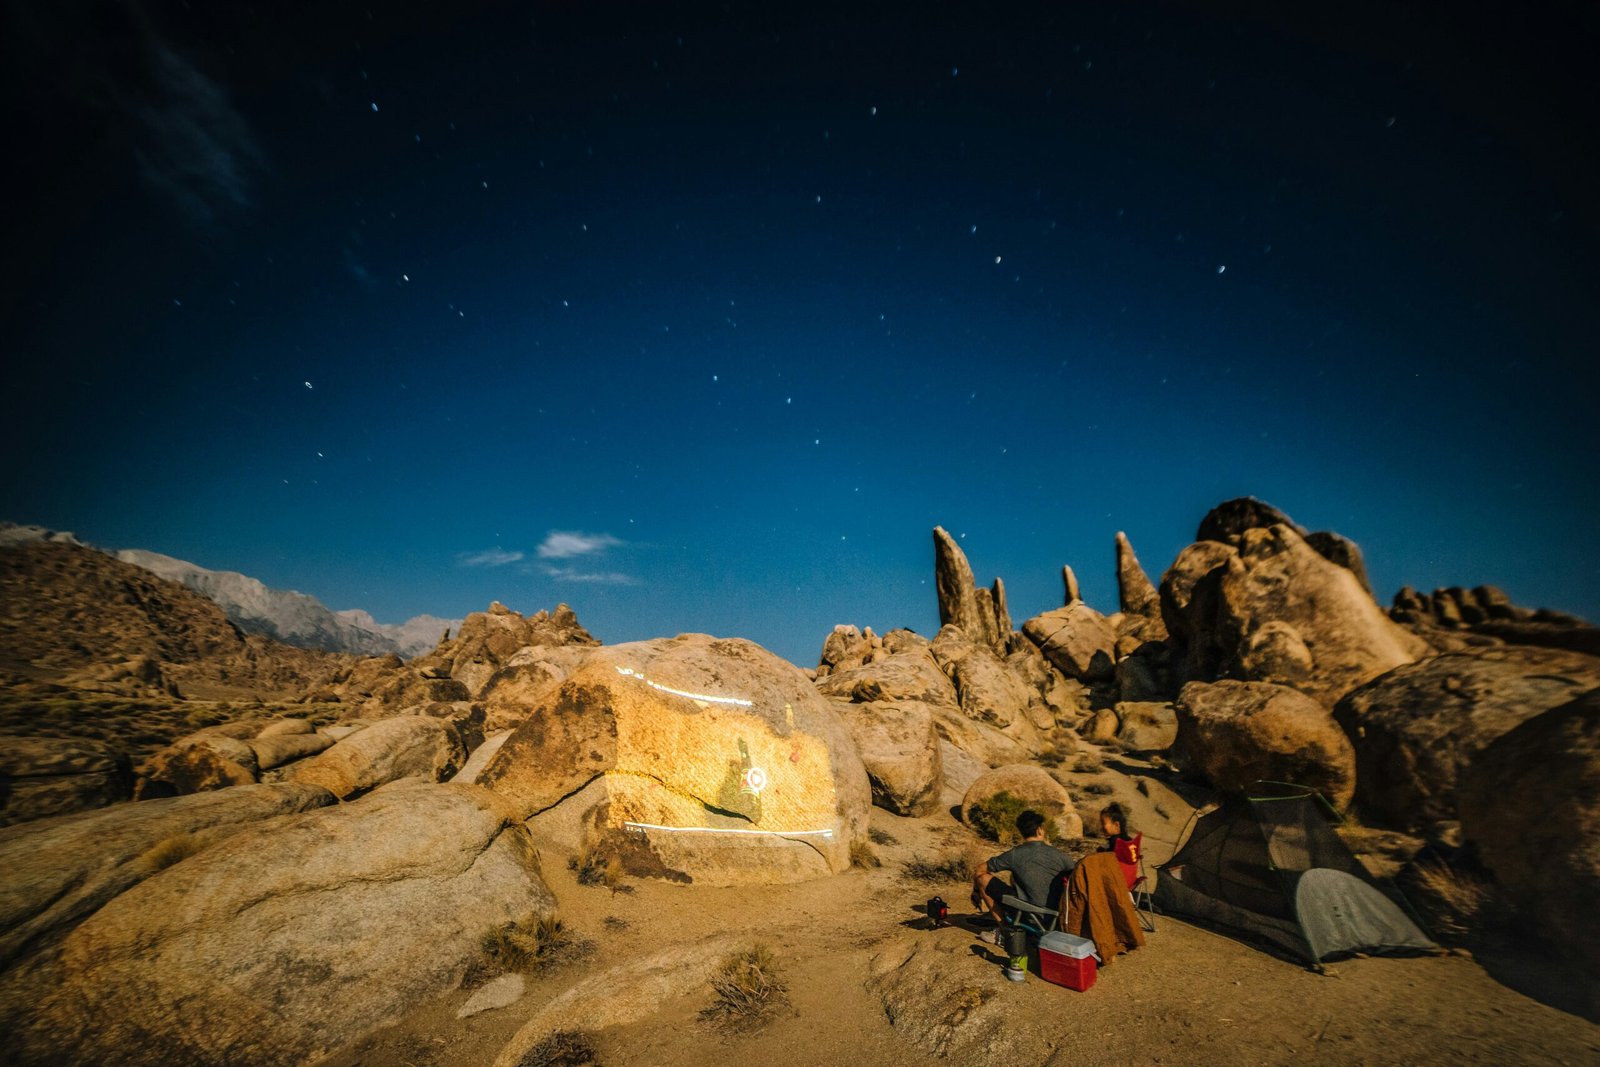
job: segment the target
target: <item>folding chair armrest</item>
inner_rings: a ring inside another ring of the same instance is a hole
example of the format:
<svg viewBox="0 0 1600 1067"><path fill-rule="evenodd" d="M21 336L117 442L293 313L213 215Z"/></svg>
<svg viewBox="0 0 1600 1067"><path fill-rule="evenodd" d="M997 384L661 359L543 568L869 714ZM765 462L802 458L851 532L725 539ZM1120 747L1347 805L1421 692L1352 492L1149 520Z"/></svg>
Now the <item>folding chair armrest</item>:
<svg viewBox="0 0 1600 1067"><path fill-rule="evenodd" d="M1002 905L1043 917L1054 917L1057 913L1056 909L1045 908L1033 905L1013 895L1002 896Z"/></svg>

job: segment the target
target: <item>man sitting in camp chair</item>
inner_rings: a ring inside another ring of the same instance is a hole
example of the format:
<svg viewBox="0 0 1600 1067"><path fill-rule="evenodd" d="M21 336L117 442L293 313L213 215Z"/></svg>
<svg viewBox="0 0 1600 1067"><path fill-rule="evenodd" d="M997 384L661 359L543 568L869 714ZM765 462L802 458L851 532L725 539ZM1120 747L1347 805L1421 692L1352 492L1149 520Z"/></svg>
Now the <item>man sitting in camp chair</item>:
<svg viewBox="0 0 1600 1067"><path fill-rule="evenodd" d="M1063 875L1070 872L1075 865L1075 861L1045 841L1045 817L1028 809L1017 817L1016 827L1023 840L1020 844L979 864L974 872L973 903L1003 925L1009 914L1003 898L1012 891L1023 902L1036 908L1054 910L1058 906L1063 884ZM999 929L980 932L979 938L989 944L1000 944ZM1009 885L997 875L1010 872L1013 882Z"/></svg>

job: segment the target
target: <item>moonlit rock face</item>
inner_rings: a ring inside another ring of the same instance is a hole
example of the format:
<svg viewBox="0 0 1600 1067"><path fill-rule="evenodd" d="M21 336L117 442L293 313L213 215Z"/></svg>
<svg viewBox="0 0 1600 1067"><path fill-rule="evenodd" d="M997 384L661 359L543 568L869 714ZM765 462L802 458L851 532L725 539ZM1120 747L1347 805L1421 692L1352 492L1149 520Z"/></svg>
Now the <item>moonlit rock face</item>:
<svg viewBox="0 0 1600 1067"><path fill-rule="evenodd" d="M526 806L554 847L576 851L603 842L641 874L721 885L785 882L847 870L851 843L864 839L870 795L866 771L845 723L805 674L750 642L684 634L675 638L597 648L569 678L541 697L479 776L478 782Z"/></svg>

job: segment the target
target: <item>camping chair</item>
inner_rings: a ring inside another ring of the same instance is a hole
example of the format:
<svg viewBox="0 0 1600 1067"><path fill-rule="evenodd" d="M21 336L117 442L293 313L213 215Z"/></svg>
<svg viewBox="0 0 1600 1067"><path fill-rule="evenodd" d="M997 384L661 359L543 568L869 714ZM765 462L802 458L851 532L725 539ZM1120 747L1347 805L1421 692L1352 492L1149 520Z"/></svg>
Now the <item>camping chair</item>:
<svg viewBox="0 0 1600 1067"><path fill-rule="evenodd" d="M1061 928L1061 916L1059 910L1034 905L1012 894L1002 896L1001 904L1009 910L1008 917L1010 924L1025 930L1035 937L1041 937L1052 930ZM1065 902L1069 873L1062 875L1060 899Z"/></svg>
<svg viewBox="0 0 1600 1067"><path fill-rule="evenodd" d="M1155 928L1153 904L1149 887L1149 880L1144 867L1144 851L1142 845L1142 833L1135 835L1132 841L1117 840L1114 845L1114 852L1127 880L1131 898L1141 925L1147 932L1154 932Z"/></svg>

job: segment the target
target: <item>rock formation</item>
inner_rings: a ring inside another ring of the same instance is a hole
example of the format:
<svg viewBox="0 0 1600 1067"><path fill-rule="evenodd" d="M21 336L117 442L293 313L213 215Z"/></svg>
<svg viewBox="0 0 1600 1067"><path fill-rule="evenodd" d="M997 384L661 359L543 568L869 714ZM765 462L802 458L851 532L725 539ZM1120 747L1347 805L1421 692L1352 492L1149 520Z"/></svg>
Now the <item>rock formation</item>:
<svg viewBox="0 0 1600 1067"><path fill-rule="evenodd" d="M315 756L295 764L287 775L289 781L320 786L343 800L402 778L418 777L434 783L449 778L464 764L469 750L460 729L450 721L425 715L402 715L380 721L340 741Z"/></svg>
<svg viewBox="0 0 1600 1067"><path fill-rule="evenodd" d="M128 756L102 742L84 739L0 737L0 826L100 807L131 797L132 777Z"/></svg>
<svg viewBox="0 0 1600 1067"><path fill-rule="evenodd" d="M334 803L332 795L314 786L252 785L198 795L128 804L0 829L0 867L7 875L0 883L0 974L24 953L54 944L80 921L126 889L163 869L148 854L159 845L166 853L178 853L200 846L211 831ZM19 1008L0 1002L7 1013Z"/></svg>
<svg viewBox="0 0 1600 1067"><path fill-rule="evenodd" d="M1034 697L1033 692L988 646L972 640L959 628L952 625L941 629L930 647L939 666L954 684L960 708L969 718L992 726L1028 747L1037 747L1039 732L1053 729L1054 719Z"/></svg>
<svg viewBox="0 0 1600 1067"><path fill-rule="evenodd" d="M1062 569L1062 576L1064 591L1064 606L1068 606L1081 601L1081 593L1079 584L1074 571L1070 566L1063 564Z"/></svg>
<svg viewBox="0 0 1600 1067"><path fill-rule="evenodd" d="M1357 803L1367 817L1401 828L1423 828L1457 818L1457 786L1460 773L1481 750L1519 724L1600 685L1600 659L1562 651L1523 646L1495 646L1441 655L1393 670L1349 694L1333 712L1355 749L1357 776Z"/></svg>
<svg viewBox="0 0 1600 1067"><path fill-rule="evenodd" d="M26 665L32 678L100 692L171 696L175 686L185 696L207 698L285 698L299 695L351 660L347 657L289 647L256 635L244 635L213 602L178 584L79 544L62 541L41 541L0 548L0 599L9 609L0 618L0 645L6 660Z"/></svg>
<svg viewBox="0 0 1600 1067"><path fill-rule="evenodd" d="M1159 619L1160 615L1160 598L1158 592L1141 565L1126 535L1120 531L1115 535L1116 563L1120 608L1123 613Z"/></svg>
<svg viewBox="0 0 1600 1067"><path fill-rule="evenodd" d="M975 641L985 644L999 654L1005 655L1012 630L1002 584L997 580L991 589L976 586L970 564L957 542L941 527L935 527L933 533L935 552L935 576L941 626L955 625Z"/></svg>
<svg viewBox="0 0 1600 1067"><path fill-rule="evenodd" d="M816 671L816 677L820 679L836 671L863 666L889 654L883 647L883 641L868 627L863 631L852 625L836 625L825 641Z"/></svg>
<svg viewBox="0 0 1600 1067"><path fill-rule="evenodd" d="M861 703L835 702L857 747L870 780L873 804L902 816L925 816L939 809L944 772L939 735L932 708L916 700L884 701Z"/></svg>
<svg viewBox="0 0 1600 1067"><path fill-rule="evenodd" d="M864 840L870 792L867 775L846 727L833 706L798 669L748 641L685 634L675 638L603 647L531 711L478 778L535 816L541 839L573 852L593 847L610 848L638 873L712 884L746 884L797 880L847 869L852 845Z"/></svg>
<svg viewBox="0 0 1600 1067"><path fill-rule="evenodd" d="M1541 646L1600 656L1600 628L1572 615L1545 609L1535 610L1516 606L1505 592L1492 585L1480 585L1469 590L1461 587L1438 589L1431 594L1420 594L1407 585L1396 594L1389 615L1441 651L1454 651L1484 643L1482 637L1513 644Z"/></svg>
<svg viewBox="0 0 1600 1067"><path fill-rule="evenodd" d="M1275 507L1252 497L1228 500L1214 508L1203 518L1196 535L1197 542L1213 541L1239 548L1247 531L1281 525L1290 528L1314 550L1333 563L1350 571L1370 597L1372 592L1362 554L1356 543L1334 532L1309 532Z"/></svg>
<svg viewBox="0 0 1600 1067"><path fill-rule="evenodd" d="M1193 768L1221 792L1246 791L1257 781L1287 782L1315 789L1339 810L1348 807L1357 786L1355 754L1349 741L1325 706L1296 690L1268 683L1224 680L1213 683L1191 682L1183 687L1177 704L1178 744Z"/></svg>
<svg viewBox="0 0 1600 1067"><path fill-rule="evenodd" d="M1462 837L1477 846L1477 856L1520 912L1560 950L1600 977L1600 923L1595 922L1594 905L1600 898L1600 690L1592 690L1577 699L1529 718L1483 747L1461 772L1459 795Z"/></svg>
<svg viewBox="0 0 1600 1067"><path fill-rule="evenodd" d="M1080 600L1065 607L1046 612L1027 621L1023 628L1023 635L1035 644L1050 663L1067 676L1085 682L1102 681L1111 678L1114 668L1116 634L1104 618Z"/></svg>
<svg viewBox="0 0 1600 1067"><path fill-rule="evenodd" d="M1395 667L1409 663L1428 650L1424 642L1387 619L1351 571L1326 560L1289 524L1252 526L1235 535L1237 546L1206 540L1186 548L1162 581L1163 614L1175 649L1175 661L1181 680L1233 679L1271 682L1297 688L1330 706L1350 690ZM1201 527L1220 526L1219 536L1229 528L1219 521Z"/></svg>
<svg viewBox="0 0 1600 1067"><path fill-rule="evenodd" d="M7 1005L8 1042L24 1061L297 1064L315 1060L404 1012L457 987L468 968L482 959L485 935L522 915L549 913L555 905L540 876L534 843L510 803L478 787L397 783L359 801L238 827L107 901L61 940L57 954L19 990L14 971L0 980L0 1003ZM34 1005L24 1020L11 1014L24 997Z"/></svg>
<svg viewBox="0 0 1600 1067"><path fill-rule="evenodd" d="M1115 738L1128 749L1140 752L1163 752L1172 747L1178 737L1178 725L1173 706L1164 702L1124 702L1116 705L1118 726Z"/></svg>

